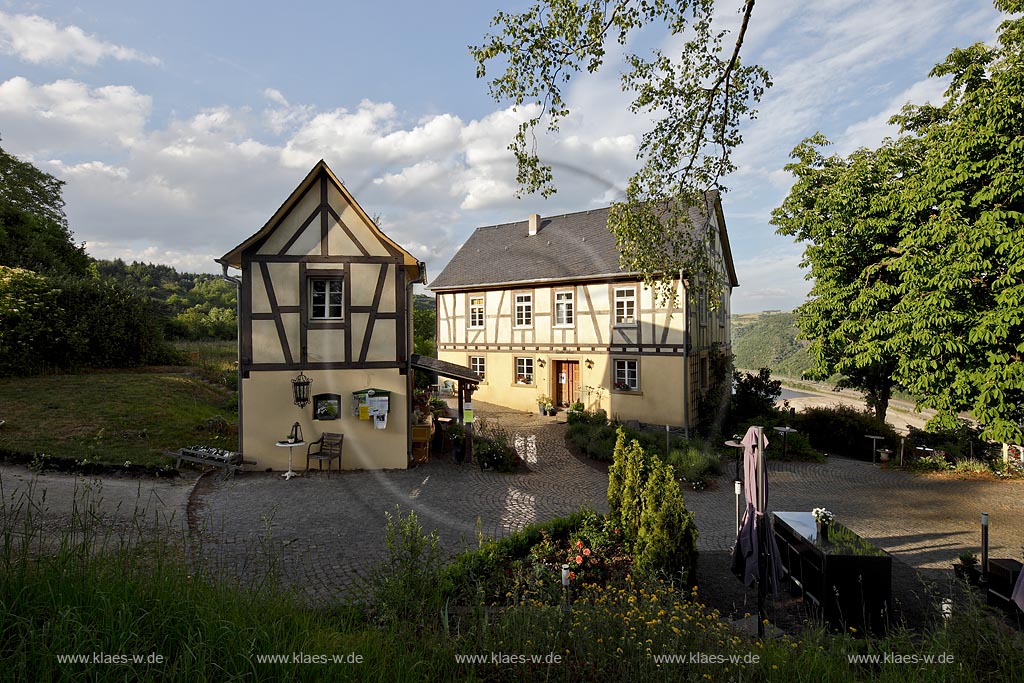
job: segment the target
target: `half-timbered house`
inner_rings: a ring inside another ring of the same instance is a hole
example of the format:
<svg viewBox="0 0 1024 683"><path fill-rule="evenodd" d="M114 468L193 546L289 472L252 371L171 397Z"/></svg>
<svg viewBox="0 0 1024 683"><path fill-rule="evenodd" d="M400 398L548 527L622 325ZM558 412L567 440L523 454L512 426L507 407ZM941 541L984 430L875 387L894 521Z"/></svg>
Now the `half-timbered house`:
<svg viewBox="0 0 1024 683"><path fill-rule="evenodd" d="M709 194L707 208L690 212L695 236L708 251L724 285L722 298L713 305L705 295L689 296L684 278L675 278L675 301L662 304L636 273L621 269L617 243L608 228L608 208L541 218L535 213L524 221L478 228L429 287L436 293L438 357L473 368L482 379L475 396L478 400L533 411L542 397L563 408L577 402L620 419L675 426L693 426L699 395L709 386L711 354L730 351L730 293L737 283L722 207L717 194Z"/></svg>
<svg viewBox="0 0 1024 683"><path fill-rule="evenodd" d="M326 164L320 160L263 227L217 261L225 267L240 269L239 362L240 383L239 430L240 448L248 460L256 460L259 468L287 469L289 449L276 447L297 421L307 442L317 439L324 432L344 432L342 467L363 469L404 468L409 464L409 417L412 284L424 280L425 266L381 231ZM311 379L309 403L300 407L293 396L294 380L304 381ZM304 465L305 447L294 450L297 461Z"/></svg>

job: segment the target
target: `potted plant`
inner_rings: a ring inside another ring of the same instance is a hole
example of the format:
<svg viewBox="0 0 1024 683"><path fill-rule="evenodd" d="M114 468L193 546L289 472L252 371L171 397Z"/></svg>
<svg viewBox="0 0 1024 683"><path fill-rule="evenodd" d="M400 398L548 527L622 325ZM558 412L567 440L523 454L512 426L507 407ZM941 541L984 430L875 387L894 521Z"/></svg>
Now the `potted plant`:
<svg viewBox="0 0 1024 683"><path fill-rule="evenodd" d="M467 437L464 425L457 423L452 423L447 427L446 434L452 445L452 450L456 461L461 464L464 460L465 456L465 449Z"/></svg>
<svg viewBox="0 0 1024 683"><path fill-rule="evenodd" d="M553 406L553 402L551 400L548 396L544 394L540 394L537 398L538 406L538 414L542 416L547 415L547 410L549 405Z"/></svg>
<svg viewBox="0 0 1024 683"><path fill-rule="evenodd" d="M958 563L953 565L955 575L962 580L966 580L972 585L977 585L980 578L980 569L978 565L978 559L975 553L968 551L964 551L958 557Z"/></svg>
<svg viewBox="0 0 1024 683"><path fill-rule="evenodd" d="M830 511L822 507L812 509L812 515L816 524L817 540L822 544L828 542L828 536L829 528L835 518L834 514Z"/></svg>
<svg viewBox="0 0 1024 683"><path fill-rule="evenodd" d="M550 416L554 416L556 413L556 409L552 401L549 400L544 403L545 413Z"/></svg>

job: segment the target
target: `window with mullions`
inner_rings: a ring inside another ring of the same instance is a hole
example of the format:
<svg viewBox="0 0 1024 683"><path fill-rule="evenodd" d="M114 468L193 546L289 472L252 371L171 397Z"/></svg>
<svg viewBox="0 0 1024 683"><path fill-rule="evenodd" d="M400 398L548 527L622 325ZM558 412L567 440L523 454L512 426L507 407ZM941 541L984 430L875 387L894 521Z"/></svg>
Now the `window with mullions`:
<svg viewBox="0 0 1024 683"><path fill-rule="evenodd" d="M614 291L614 310L615 312L614 321L616 325L632 325L636 323L636 291L635 287L617 287Z"/></svg>
<svg viewBox="0 0 1024 683"><path fill-rule="evenodd" d="M572 326L574 323L574 293L571 289L567 291L559 291L555 293L555 326Z"/></svg>
<svg viewBox="0 0 1024 683"><path fill-rule="evenodd" d="M528 327L532 326L532 293L515 294L515 327Z"/></svg>
<svg viewBox="0 0 1024 683"><path fill-rule="evenodd" d="M469 366L478 376L482 382L485 378L485 374L486 368L484 356L471 356L469 359Z"/></svg>
<svg viewBox="0 0 1024 683"><path fill-rule="evenodd" d="M529 357L517 357L515 360L516 374L516 383L528 385L533 384L534 364L533 358Z"/></svg>
<svg viewBox="0 0 1024 683"><path fill-rule="evenodd" d="M310 320L343 320L343 280L339 278L318 278L310 280Z"/></svg>
<svg viewBox="0 0 1024 683"><path fill-rule="evenodd" d="M636 391L639 389L638 376L638 360L615 360L615 377L614 388L618 391Z"/></svg>
<svg viewBox="0 0 1024 683"><path fill-rule="evenodd" d="M475 296L469 298L469 329L482 329L485 325L485 319L484 296Z"/></svg>

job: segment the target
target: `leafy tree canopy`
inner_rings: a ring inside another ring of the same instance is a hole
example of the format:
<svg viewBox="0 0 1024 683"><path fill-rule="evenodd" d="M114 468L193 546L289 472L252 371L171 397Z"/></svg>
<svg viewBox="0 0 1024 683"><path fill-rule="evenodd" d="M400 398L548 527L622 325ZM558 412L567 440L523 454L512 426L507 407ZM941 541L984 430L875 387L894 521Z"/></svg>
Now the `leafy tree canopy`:
<svg viewBox="0 0 1024 683"><path fill-rule="evenodd" d="M770 84L768 73L758 66L742 66L739 54L755 0L742 2L742 23L732 45L726 45L726 33L712 28L713 0L539 0L522 13L497 13L491 24L497 31L485 36L483 44L469 48L477 64L477 77L487 77L489 67L497 66L499 73L489 81L491 95L497 100L530 107L530 116L521 126L509 147L516 159L521 190L549 195L555 191L552 165L539 159L535 129L544 121L551 132L571 112L562 92L577 74L601 70L610 44L626 45L629 37L654 24L683 39L677 54L655 49L646 56L627 54L621 80L623 89L633 95L631 111L654 118L653 127L643 135L638 155L642 168L628 180L625 200L613 205L608 224L617 237L624 268L637 272L663 296L668 298L672 274L685 273L700 288L711 289L713 302L724 283L706 253L703 226L692 229L689 207L699 207L708 219L707 192L724 189L721 180L734 169L731 152L741 142L740 121L755 114L752 107Z"/></svg>
<svg viewBox="0 0 1024 683"><path fill-rule="evenodd" d="M1024 404L1024 182L1024 19L1010 19L1001 24L997 46L977 45L953 51L930 75L953 77L942 107L909 105L893 120L901 125L901 135L873 150L859 150L846 158L824 158L817 149L828 142L816 135L796 148L790 170L798 179L783 205L772 214L779 231L807 243L803 260L815 282L811 299L800 309L802 330L811 339L818 370L842 372L880 406L889 387L900 386L921 397L920 405L938 410L937 426L953 427L960 411L970 410L985 427L986 438L1021 442ZM1023 0L996 0L997 9L1015 13L1024 11Z"/></svg>
<svg viewBox="0 0 1024 683"><path fill-rule="evenodd" d="M0 265L43 272L84 275L88 272L89 260L82 246L74 244L63 209L62 189L64 182L19 159L0 148Z"/></svg>

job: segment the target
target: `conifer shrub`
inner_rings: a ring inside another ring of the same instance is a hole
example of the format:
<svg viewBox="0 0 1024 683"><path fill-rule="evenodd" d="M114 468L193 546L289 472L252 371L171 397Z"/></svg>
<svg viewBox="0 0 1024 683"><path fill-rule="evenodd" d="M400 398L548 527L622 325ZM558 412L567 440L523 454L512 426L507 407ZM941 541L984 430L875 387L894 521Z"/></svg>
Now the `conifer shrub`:
<svg viewBox="0 0 1024 683"><path fill-rule="evenodd" d="M682 493L672 467L654 458L643 494L643 504L637 538L634 547L634 563L639 570L652 573L663 572L673 575L681 574L685 583L690 586L695 585L698 553L696 547L697 532L692 513L687 511Z"/></svg>

